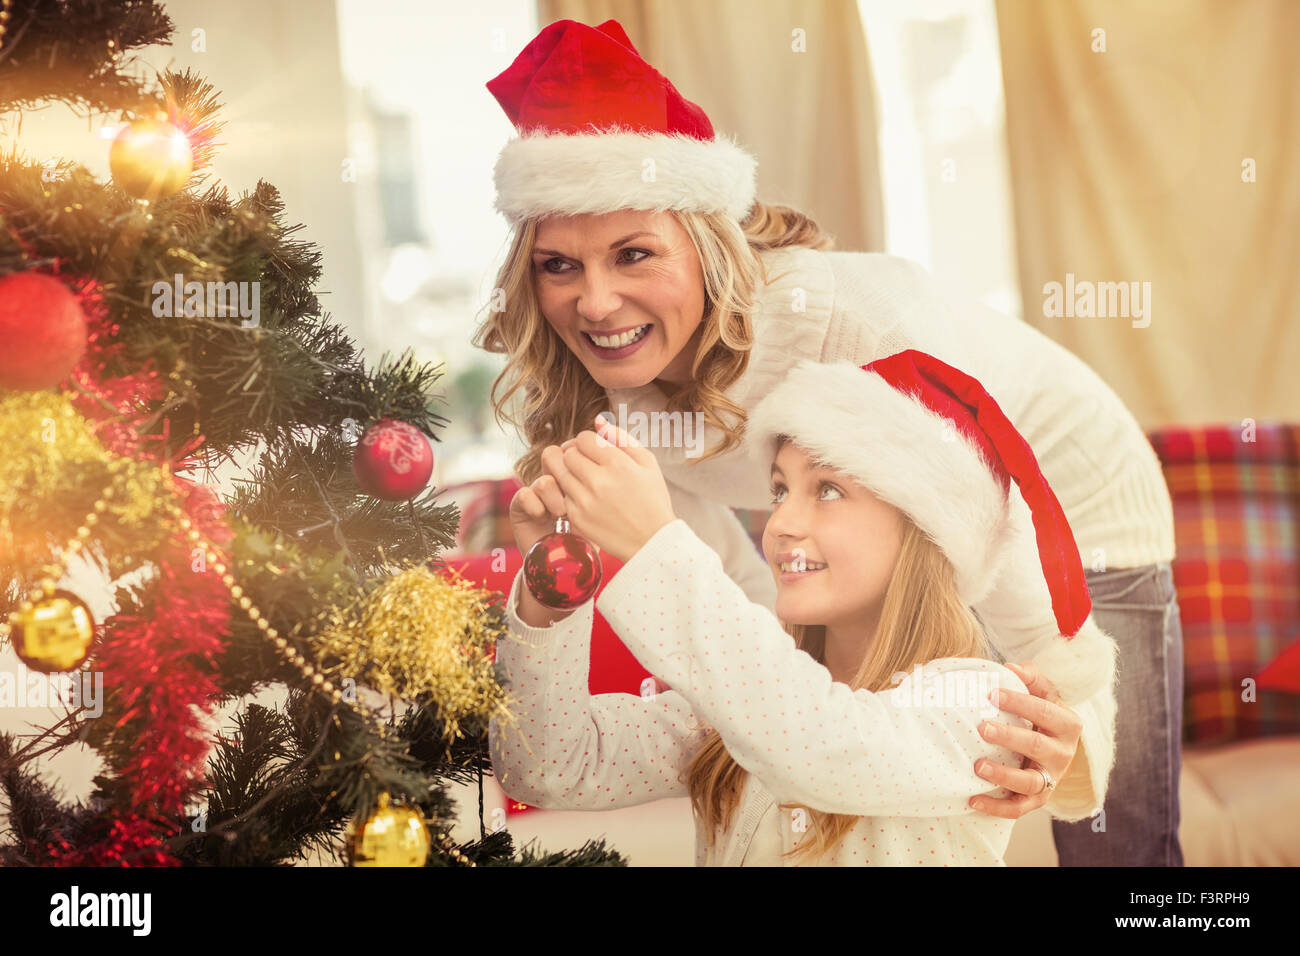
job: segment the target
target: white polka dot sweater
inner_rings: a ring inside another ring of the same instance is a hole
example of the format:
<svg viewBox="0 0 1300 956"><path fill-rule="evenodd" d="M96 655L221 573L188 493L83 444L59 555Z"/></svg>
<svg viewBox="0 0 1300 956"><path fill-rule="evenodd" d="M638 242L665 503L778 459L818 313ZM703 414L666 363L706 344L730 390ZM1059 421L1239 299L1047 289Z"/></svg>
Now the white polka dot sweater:
<svg viewBox="0 0 1300 956"><path fill-rule="evenodd" d="M497 664L511 691L516 722L492 720L489 735L493 768L504 791L514 799L547 809L611 809L687 794L684 769L713 726L748 778L739 811L711 848L702 821L696 820L696 865L782 865L779 855L812 838L813 821L799 808L781 809L777 803L800 803L817 810L862 817L842 842L823 858L802 856L791 865L1001 865L1013 822L981 813L968 805L974 794L1007 795L974 772L981 757L1017 768L1019 755L984 740L977 728L986 719L1023 727L1030 724L987 700L992 689L1026 690L1014 673L991 660L951 658L930 662L886 692L853 691L797 646L768 607L753 603L726 573L718 555L679 517L661 528L617 573L598 597L547 628L526 626L515 613L522 576L515 579L507 602L509 631L497 644ZM594 605L640 662L673 690L645 695L588 693L588 670Z"/></svg>
<svg viewBox="0 0 1300 956"><path fill-rule="evenodd" d="M1172 559L1174 547L1172 506L1158 459L1137 422L1106 383L1082 361L1028 323L976 303L949 299L919 264L878 253L831 252L795 247L761 253L769 283L759 289L753 321L755 339L745 372L725 393L749 412L801 360L863 364L911 347L924 351L978 378L1031 446L1070 523L1085 569L1130 568ZM1008 662L1033 660L1084 724L1078 755L1046 805L1053 817L1068 821L1088 819L1104 802L1114 755L1115 713L1113 647L1097 654L1098 641L1067 641L1059 635L1032 535L1026 537L991 595L975 607L997 652ZM668 482L675 512L720 556L729 575L756 602L773 608L776 590L769 570L731 508L770 511L769 461L756 459L745 446L704 460L699 453L717 445L722 437L715 427L701 421L690 442L646 442ZM654 421L667 407L663 390L653 382L637 388L606 389L613 417ZM1100 635L1091 620L1084 626L1095 639Z"/></svg>

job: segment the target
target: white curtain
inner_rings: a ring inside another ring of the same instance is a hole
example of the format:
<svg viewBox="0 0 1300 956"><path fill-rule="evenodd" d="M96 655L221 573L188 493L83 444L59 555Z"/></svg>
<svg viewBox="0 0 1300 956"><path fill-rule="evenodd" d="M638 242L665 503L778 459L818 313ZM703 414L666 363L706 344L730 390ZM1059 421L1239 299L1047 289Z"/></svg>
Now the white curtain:
<svg viewBox="0 0 1300 956"><path fill-rule="evenodd" d="M1274 419L1300 421L1300 121L1300 3L1290 0L1079 0L997 0L1024 317L1088 362L1115 388L1144 425ZM1052 315L1046 284L1074 292L1075 315ZM1143 294L1145 314L1137 316L1132 293ZM1129 315L1124 315L1122 292L1129 293Z"/></svg>

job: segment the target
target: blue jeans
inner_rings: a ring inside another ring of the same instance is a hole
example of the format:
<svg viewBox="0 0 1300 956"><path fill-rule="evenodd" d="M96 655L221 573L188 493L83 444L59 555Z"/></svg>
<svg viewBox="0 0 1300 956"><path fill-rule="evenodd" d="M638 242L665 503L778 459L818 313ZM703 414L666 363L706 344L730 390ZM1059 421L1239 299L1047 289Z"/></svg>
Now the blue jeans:
<svg viewBox="0 0 1300 956"><path fill-rule="evenodd" d="M1183 678L1182 630L1170 563L1165 562L1138 568L1086 573L1097 624L1115 639L1118 645L1115 759L1104 805L1104 830L1099 816L1072 823L1052 820L1052 829L1061 866L1182 866L1184 861L1178 835L1180 815L1179 788L1181 757Z"/></svg>

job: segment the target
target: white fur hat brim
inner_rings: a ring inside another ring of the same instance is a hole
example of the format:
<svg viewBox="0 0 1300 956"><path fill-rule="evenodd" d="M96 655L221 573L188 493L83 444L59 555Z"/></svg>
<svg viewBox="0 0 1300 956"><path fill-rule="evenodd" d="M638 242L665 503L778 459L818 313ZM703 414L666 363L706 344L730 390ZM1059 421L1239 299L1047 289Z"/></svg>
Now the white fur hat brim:
<svg viewBox="0 0 1300 956"><path fill-rule="evenodd" d="M777 436L784 434L812 457L851 476L878 497L901 510L946 554L954 568L958 592L966 603L976 605L993 590L1001 557L1014 532L1009 494L978 449L968 442L951 423L874 373L851 363L822 363L805 360L793 367L779 386L761 400L748 417L745 440L761 461L774 460Z"/></svg>
<svg viewBox="0 0 1300 956"><path fill-rule="evenodd" d="M594 130L589 134L531 132L510 141L500 152L493 175L497 193L495 207L512 223L553 215L572 215L630 209L712 212L721 210L739 222L745 219L755 199L757 159L722 134L710 141L681 134L643 133L625 130Z"/></svg>

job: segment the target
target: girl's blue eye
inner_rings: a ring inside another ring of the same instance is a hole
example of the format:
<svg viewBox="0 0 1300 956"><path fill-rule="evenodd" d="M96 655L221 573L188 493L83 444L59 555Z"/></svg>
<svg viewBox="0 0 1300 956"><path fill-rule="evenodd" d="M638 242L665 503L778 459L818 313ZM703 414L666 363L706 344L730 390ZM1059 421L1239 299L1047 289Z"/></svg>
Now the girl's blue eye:
<svg viewBox="0 0 1300 956"><path fill-rule="evenodd" d="M778 496L780 492L784 492L786 490L784 486L779 484L770 488L771 499L771 503L775 505L780 503ZM832 485L826 482L822 482L820 487L823 492L828 489L835 492L836 496L843 498L844 494Z"/></svg>
<svg viewBox="0 0 1300 956"><path fill-rule="evenodd" d="M558 270L550 268L551 264L557 262L564 263L563 259L554 256L553 258L546 260L542 263L542 268L545 272L556 275L565 274L570 270ZM648 257L652 254L647 251L640 249L627 248L620 251L623 252L637 252L641 253L643 257ZM645 260L642 257L634 260L625 260L630 264L636 264Z"/></svg>

